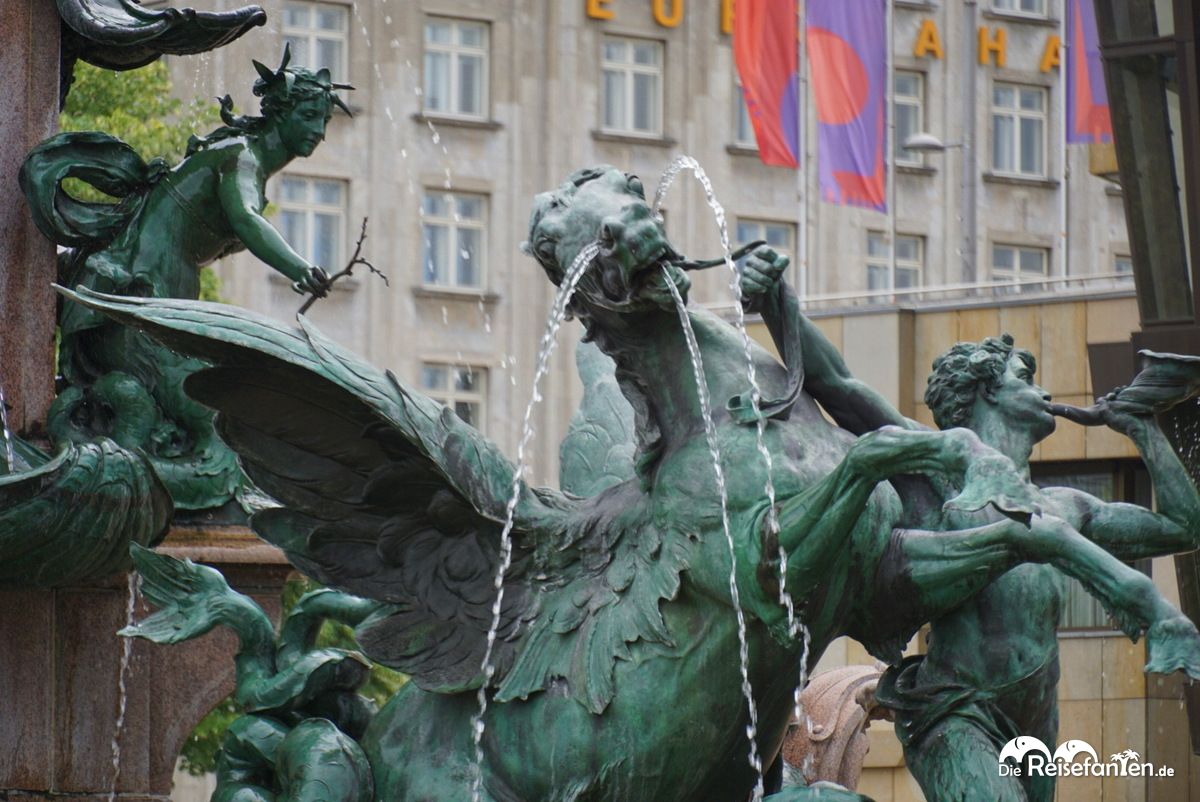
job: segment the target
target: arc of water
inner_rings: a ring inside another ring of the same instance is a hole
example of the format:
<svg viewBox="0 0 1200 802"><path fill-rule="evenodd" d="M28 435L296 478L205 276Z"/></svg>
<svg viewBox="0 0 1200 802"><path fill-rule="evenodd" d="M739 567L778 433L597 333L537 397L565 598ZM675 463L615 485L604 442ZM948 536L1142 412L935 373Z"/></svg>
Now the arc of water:
<svg viewBox="0 0 1200 802"><path fill-rule="evenodd" d="M532 415L537 405L542 399L539 389L541 380L548 371L550 358L556 344L556 335L566 315L567 307L582 277L601 249L599 243L592 243L582 249L564 275L553 304L546 328L541 339L533 381L532 395L524 414L521 436L519 440L510 496L506 508L506 519L501 533L500 564L494 580L495 598L492 607L492 617L487 636L484 656L481 667L484 679L477 693L478 711L472 721L474 753L473 775L471 796L472 802L481 802L483 752L482 739L485 729L484 717L488 707L487 689L496 670L492 660L499 625L504 595L504 577L511 565L512 553L512 529L514 524L515 510L520 498L522 476L527 465L526 449L533 435Z"/></svg>
<svg viewBox="0 0 1200 802"><path fill-rule="evenodd" d="M653 211L658 214L667 191L681 170L689 168L702 186L707 202L716 219L725 263L730 275L730 288L734 299L735 325L742 339L748 379L751 388L750 397L756 425L756 447L764 462L766 469L764 493L769 503L765 522L769 535L777 534L779 530L773 474L773 462L771 454L765 443L766 422L760 410L762 395L753 358L752 342L745 324L739 269L734 262L725 210L718 200L706 172L694 158L683 155L674 159L664 172L655 193ZM797 721L802 717L801 693L807 682L807 663L810 638L807 628L796 616L794 601L786 585L788 555L781 545L779 549L779 600L786 612L789 637L802 636L804 644L799 679L793 695L793 715Z"/></svg>
<svg viewBox="0 0 1200 802"><path fill-rule="evenodd" d="M6 473L11 473L16 471L14 448L12 435L8 421L6 400L2 386L0 386L0 427L3 433Z"/></svg>
<svg viewBox="0 0 1200 802"><path fill-rule="evenodd" d="M118 711L113 730L111 746L112 783L107 802L114 802L121 773L121 740L125 723L128 697L128 677L131 666L133 643L133 638L122 638L122 649L118 679ZM140 575L132 569L127 576L127 590L125 628L134 627L136 621L136 602L140 585Z"/></svg>
<svg viewBox="0 0 1200 802"><path fill-rule="evenodd" d="M741 688L747 703L749 722L746 733L750 743L749 761L757 773L753 799L757 802L764 796L763 764L756 743L758 717L749 676L749 656L747 624L740 602L740 596L737 584L737 558L729 521L727 491L715 427L712 419L710 399L702 359L685 303L668 271L664 267L664 279L673 297L687 344L695 377L707 443L712 459L714 473L719 495L722 525L731 560L730 566L729 585L732 603L736 613L738 628Z"/></svg>

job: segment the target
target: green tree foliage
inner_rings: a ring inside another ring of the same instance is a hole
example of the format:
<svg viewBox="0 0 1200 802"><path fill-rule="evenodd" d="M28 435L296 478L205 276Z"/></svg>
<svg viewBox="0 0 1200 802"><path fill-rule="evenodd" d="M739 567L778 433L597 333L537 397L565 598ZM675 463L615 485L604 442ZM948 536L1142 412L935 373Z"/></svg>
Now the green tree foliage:
<svg viewBox="0 0 1200 802"><path fill-rule="evenodd" d="M190 136L196 133L204 133L220 124L215 103L194 100L189 103L171 95L172 87L166 65L160 60L139 69L121 72L102 69L80 62L75 67L75 78L68 95L66 106L60 116L60 127L64 130L93 130L102 131L125 141L147 160L158 157L174 164L182 159Z"/></svg>
<svg viewBox="0 0 1200 802"><path fill-rule="evenodd" d="M217 756L226 731L241 712L231 698L226 698L204 717L188 737L181 752L181 767L188 772L198 776L215 770ZM405 676L377 664L372 668L368 679L358 691L382 706L408 680ZM333 621L325 621L315 643L319 647L332 647L358 650L351 628ZM280 598L285 616L303 594L322 586L306 578L298 575L285 584Z"/></svg>
<svg viewBox="0 0 1200 802"><path fill-rule="evenodd" d="M206 133L220 124L216 103L197 100L187 103L171 94L172 87L166 65L160 60L139 69L119 72L103 69L78 61L67 102L58 122L63 131L100 131L125 141L145 159L162 158L174 165L184 157L189 137L197 133ZM209 267L201 272L201 300L221 301L219 279ZM112 200L80 181L72 181L67 187L70 193L85 200Z"/></svg>

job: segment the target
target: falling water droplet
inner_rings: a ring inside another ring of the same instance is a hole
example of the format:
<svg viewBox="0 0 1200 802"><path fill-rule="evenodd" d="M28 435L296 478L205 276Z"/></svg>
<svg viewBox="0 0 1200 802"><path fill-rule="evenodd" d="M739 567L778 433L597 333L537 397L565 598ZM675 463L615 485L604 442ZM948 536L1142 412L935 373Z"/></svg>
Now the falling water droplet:
<svg viewBox="0 0 1200 802"><path fill-rule="evenodd" d="M663 280L674 300L691 359L703 423L719 497L722 527L730 556L729 589L731 600L737 619L742 692L746 702L749 720L746 731L749 742L749 761L755 772L754 802L762 800L765 791L762 759L759 755L757 743L758 714L749 677L749 650L747 622L741 606L737 578L737 553L730 525L726 484L715 424L712 417L710 397L702 358L688 311L670 270L663 266Z"/></svg>
<svg viewBox="0 0 1200 802"><path fill-rule="evenodd" d="M591 243L581 250L565 274L557 293L540 344L533 380L532 398L526 407L522 425L522 432L517 447L516 467L506 510L506 519L501 533L500 564L494 580L495 598L492 607L492 617L481 667L485 676L491 678L495 669L493 662L493 648L499 629L504 597L504 579L512 560L512 530L515 520L516 507L521 495L521 477L528 468L526 450L534 433L532 418L536 405L541 399L539 387L542 379L548 371L550 357L555 349L557 333L566 316L567 307L580 280L599 252L599 243ZM478 711L473 721L474 739L474 759L471 802L481 802L483 752L482 739L485 728L484 719L488 706L488 683L484 682L477 691Z"/></svg>

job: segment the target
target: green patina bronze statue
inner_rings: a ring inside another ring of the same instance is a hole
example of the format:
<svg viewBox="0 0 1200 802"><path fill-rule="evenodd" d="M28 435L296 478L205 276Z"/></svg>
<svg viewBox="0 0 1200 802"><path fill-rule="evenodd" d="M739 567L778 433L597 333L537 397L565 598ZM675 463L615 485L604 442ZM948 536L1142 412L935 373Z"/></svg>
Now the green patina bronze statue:
<svg viewBox="0 0 1200 802"><path fill-rule="evenodd" d="M113 294L194 299L199 296L199 267L243 247L307 292L324 293L327 277L323 269L302 258L263 217L265 181L295 158L309 156L323 139L334 106L342 105L326 69L316 73L288 66L287 51L278 71L254 62L260 76L253 89L261 99L262 117L235 117L229 97L220 102L225 126L190 143L186 158L173 168L158 159L147 164L123 142L98 132L62 133L42 143L29 154L19 176L39 230L67 250L60 257L60 282ZM200 362L173 354L146 337L111 323L95 312L72 302L61 307L59 368L65 384L49 414L47 428L54 440L82 443L101 435L146 455L179 510L215 508L233 499L242 482L235 455L218 440L212 429L211 412L185 397L182 380L200 367ZM83 202L72 197L62 181L78 178L115 197L118 203Z"/></svg>
<svg viewBox="0 0 1200 802"><path fill-rule="evenodd" d="M476 769L472 722L481 685L491 698L482 742L482 800L744 800L755 783L738 659L739 633L730 584L731 556L687 343L672 297L690 285L637 179L609 166L575 172L561 188L536 198L528 248L556 285L580 251L599 243L569 308L612 368L612 381L594 375L562 463L573 473L604 466L601 477L565 474L560 484L586 495L525 486L497 448L446 408L333 344L301 317L299 330L229 307L175 300L64 292L70 299L211 365L186 379L188 395L217 411L216 426L255 483L284 506L254 515L253 528L317 581L383 603L355 632L367 655L413 678L371 722L362 740L380 802L470 799ZM758 748L768 761L777 754L792 710L792 691L804 644L790 632L779 596L780 548L787 554L786 582L811 636L810 665L836 636L852 635L879 657L898 663L902 647L921 624L943 616L1025 561L1052 564L1086 583L1130 629L1146 630L1150 670L1200 675L1200 634L1145 587L1124 588L1125 568L1055 515L1013 460L967 429L919 431L848 373L836 352L804 317L781 275L787 262L764 246L746 261L741 284L750 307L760 310L790 363L782 366L757 346L751 355L766 399L764 444L773 457L779 531L766 527L765 472L746 395L746 358L741 337L730 325L701 310L686 311L701 349L710 396L732 402L715 413L739 592L748 620L748 676L759 715ZM506 573L491 673L483 670L510 489L515 487L512 564ZM943 515L974 513L990 506L1004 514L973 528L945 532ZM813 787L784 789L778 800L860 798L848 792ZM803 354L804 392L794 384ZM605 416L628 421L609 430Z"/></svg>
<svg viewBox="0 0 1200 802"><path fill-rule="evenodd" d="M1012 569L955 610L933 621L927 656L910 657L883 675L876 699L896 712L896 732L904 746L906 761L928 799L991 802L1050 802L1054 797L1055 777L1030 774L1002 776L996 771L1004 744L1020 736L1034 736L1052 748L1058 739L1057 695L1058 667L1057 626L1063 591L1058 573L1049 565L1025 565ZM1055 486L1043 490L1043 511L1061 518L1090 541L1121 559L1132 560L1192 550L1200 546L1200 495L1153 416L1197 394L1200 361L1155 356L1131 387L1110 394L1088 411L1050 405L1050 395L1034 383L1035 361L1031 352L1015 349L1011 336L975 343L960 343L935 361L924 398L941 430L965 426L1008 457L1027 475L1032 447L1055 430L1054 412L1091 424L1104 424L1134 440L1151 474L1160 513L1133 505L1103 502L1084 492ZM1118 563L1110 573L1111 591L1150 605L1140 617L1117 616L1119 625L1136 640L1146 620L1177 615L1155 594L1147 576ZM965 529L997 520L993 512L946 515L946 529Z"/></svg>
<svg viewBox="0 0 1200 802"><path fill-rule="evenodd" d="M46 586L59 585L103 577L128 566L128 544L152 545L162 538L174 511L209 510L228 505L235 520L242 512L229 504L245 487L235 454L214 434L212 412L185 396L182 382L203 363L174 353L80 305L65 302L58 313L60 389L45 426L60 453L54 459L27 443L18 443L15 465L4 464L0 479L0 583ZM263 217L265 181L295 158L310 155L322 140L334 106L345 108L327 72L291 67L286 49L281 67L274 71L254 62L259 75L253 91L261 98L262 117L235 116L228 96L220 102L225 126L190 143L186 158L174 168L157 159L147 163L125 143L99 132L62 133L34 147L20 171L20 182L39 230L60 245L59 281L118 295L196 299L201 265L244 248L293 281L296 290L322 296L328 288L326 271L297 254ZM87 3L76 3L79 20L107 20L118 28L110 44L141 42L143 54L162 47L199 47L179 40L200 24L215 45L236 37L262 15L255 9L211 15L182 15L172 10L142 11L116 0L143 28L120 27L117 12L95 15ZM111 203L79 201L62 182L79 179L114 197Z"/></svg>
<svg viewBox="0 0 1200 802"><path fill-rule="evenodd" d="M373 785L369 763L358 742L375 712L374 703L355 692L367 678L368 663L359 653L333 648L316 648L315 640L323 622L330 619L352 626L362 623L381 605L324 588L304 594L290 610L277 637L270 619L254 601L232 590L218 570L175 559L134 545L131 554L143 581L142 592L160 610L119 634L167 644L179 643L198 637L223 624L239 637L235 699L246 713L229 726L219 755L214 802L371 802Z"/></svg>

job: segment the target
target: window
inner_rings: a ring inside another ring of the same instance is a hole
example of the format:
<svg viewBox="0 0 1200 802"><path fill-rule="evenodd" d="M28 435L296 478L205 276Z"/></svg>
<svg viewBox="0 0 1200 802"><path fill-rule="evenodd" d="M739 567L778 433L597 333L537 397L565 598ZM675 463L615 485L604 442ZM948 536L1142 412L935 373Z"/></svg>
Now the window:
<svg viewBox="0 0 1200 802"><path fill-rule="evenodd" d="M896 71L894 77L895 134L894 151L896 164L920 166L924 163L923 154L904 148L904 143L914 135L924 130L924 75L918 72Z"/></svg>
<svg viewBox="0 0 1200 802"><path fill-rule="evenodd" d="M753 127L751 123L740 80L735 86L734 101L735 105L734 112L734 144L740 147L757 149L757 145Z"/></svg>
<svg viewBox="0 0 1200 802"><path fill-rule="evenodd" d="M475 367L433 363L424 363L421 369L421 387L430 397L452 409L465 422L482 431L484 420L487 374L485 369Z"/></svg>
<svg viewBox="0 0 1200 802"><path fill-rule="evenodd" d="M421 209L423 225L423 282L428 285L462 288L482 288L484 279L484 256L486 221L486 200L482 196L457 193L431 191L426 194Z"/></svg>
<svg viewBox="0 0 1200 802"><path fill-rule="evenodd" d="M736 222L734 249L738 248L751 242L758 240L764 241L778 253L791 257L794 251L795 226L790 223L774 222L740 218Z"/></svg>
<svg viewBox="0 0 1200 802"><path fill-rule="evenodd" d="M1047 92L1044 88L996 83L993 88L992 111L993 145L992 169L998 173L1019 176L1043 177L1045 172Z"/></svg>
<svg viewBox="0 0 1200 802"><path fill-rule="evenodd" d="M345 181L284 176L280 179L279 206L280 231L289 244L310 263L323 267L331 273L341 269L346 258L343 251L343 239L345 230L347 190Z"/></svg>
<svg viewBox="0 0 1200 802"><path fill-rule="evenodd" d="M1114 272L1119 275L1118 281L1133 281L1133 266L1131 257L1127 255L1117 255L1114 259Z"/></svg>
<svg viewBox="0 0 1200 802"><path fill-rule="evenodd" d="M1046 16L1046 0L993 0L993 9L1000 12L1036 16Z"/></svg>
<svg viewBox="0 0 1200 802"><path fill-rule="evenodd" d="M1042 248L995 244L992 248L992 282L1003 282L1041 278L1046 276L1049 259L1049 250ZM1044 289L1043 284L1031 284L998 289L1004 293Z"/></svg>
<svg viewBox="0 0 1200 802"><path fill-rule="evenodd" d="M896 290L920 287L924 256L924 238L919 236L896 234ZM867 282L868 290L890 290L890 254L886 235L881 232L868 232L867 249Z"/></svg>
<svg viewBox="0 0 1200 802"><path fill-rule="evenodd" d="M334 82L346 82L348 73L347 52L348 24L348 10L346 6L325 3L290 0L284 5L283 22L284 40L290 45L294 63L314 70L327 67Z"/></svg>
<svg viewBox="0 0 1200 802"><path fill-rule="evenodd" d="M488 27L484 23L435 18L426 20L424 31L424 111L434 114L475 118L486 118L488 106Z"/></svg>
<svg viewBox="0 0 1200 802"><path fill-rule="evenodd" d="M661 134L663 45L659 42L605 36L603 41L602 60L602 129L608 132L641 135L656 135Z"/></svg>

